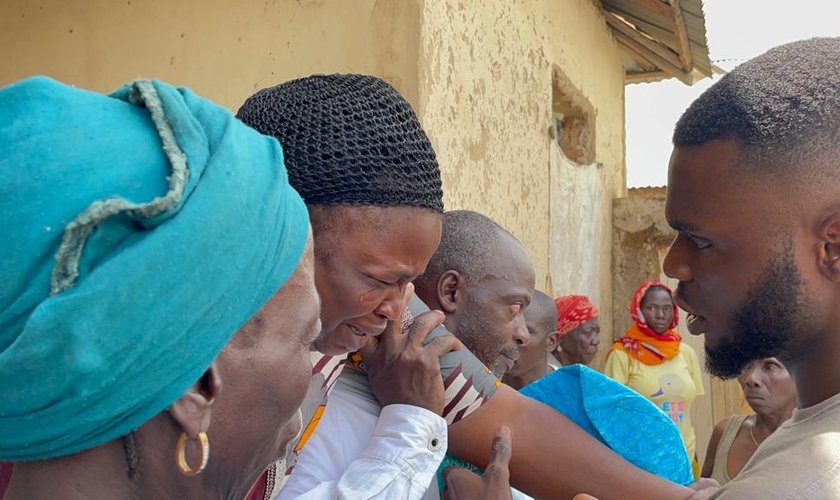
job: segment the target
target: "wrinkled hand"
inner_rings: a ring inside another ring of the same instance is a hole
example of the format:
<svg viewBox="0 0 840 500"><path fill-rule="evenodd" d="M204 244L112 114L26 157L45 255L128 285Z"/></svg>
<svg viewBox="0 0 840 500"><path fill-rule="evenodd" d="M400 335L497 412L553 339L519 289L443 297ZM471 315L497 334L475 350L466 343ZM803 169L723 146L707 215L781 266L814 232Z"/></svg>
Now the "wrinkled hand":
<svg viewBox="0 0 840 500"><path fill-rule="evenodd" d="M512 496L509 479L509 465L511 457L512 447L509 427L502 427L497 430L496 436L491 447L489 464L481 477L466 469L458 467L448 467L442 472L446 486L441 500L511 500Z"/></svg>
<svg viewBox="0 0 840 500"><path fill-rule="evenodd" d="M445 354L461 347L460 341L452 335L442 336L434 339L424 346L423 342L427 335L444 322L445 316L439 311L429 311L415 318L407 332L403 335L401 320L391 321L385 331L377 338L372 339L359 351L363 358L371 387L381 406L392 404L405 404L425 408L441 416L444 408L444 390L439 359ZM413 284L408 284L400 307L400 317L414 291Z"/></svg>

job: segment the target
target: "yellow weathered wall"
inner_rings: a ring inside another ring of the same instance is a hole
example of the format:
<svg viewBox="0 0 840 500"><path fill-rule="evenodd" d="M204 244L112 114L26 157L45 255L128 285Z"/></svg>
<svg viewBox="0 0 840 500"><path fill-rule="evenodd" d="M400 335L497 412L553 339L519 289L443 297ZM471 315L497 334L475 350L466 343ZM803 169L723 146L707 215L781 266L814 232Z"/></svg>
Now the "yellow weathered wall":
<svg viewBox="0 0 840 500"><path fill-rule="evenodd" d="M624 76L617 48L592 0L543 0L476 2L465 0L425 1L421 31L419 114L436 147L442 167L447 208L473 208L494 218L520 238L532 254L537 272L537 288L551 292L549 267L575 266L576 262L550 261L551 204L564 202L550 199L551 182L549 129L552 112L552 67L559 68L595 109L596 136L595 159L604 165L598 171L602 197L590 207L603 221L596 249L600 268L595 286L600 296L592 298L602 310L604 349L611 337L611 199L624 195ZM568 220L559 223L570 231L577 222ZM577 290L554 290L558 293L573 293Z"/></svg>
<svg viewBox="0 0 840 500"><path fill-rule="evenodd" d="M234 2L223 0L4 0L0 5L0 86L34 74L43 74L78 86L106 93L131 79L155 77L174 84L183 85L234 110L255 90L312 73L365 72L383 77L409 96L416 95L416 56L401 59L397 54L417 52L419 3L366 0L341 1L245 0Z"/></svg>
<svg viewBox="0 0 840 500"><path fill-rule="evenodd" d="M616 46L592 0L497 0L480 3L468 0L177 0L4 0L0 5L0 86L33 74L45 74L78 86L104 92L134 78L155 77L187 87L234 110L257 89L311 73L358 72L374 74L388 80L414 105L437 150L443 173L447 209L470 208L490 215L518 236L533 255L540 289L569 294L579 290L552 290L550 276L576 264L572 256L552 255L551 240L572 233L576 220L560 220L550 225L552 204L563 203L563 198L551 200L550 142L552 73L557 67L595 110L595 160L603 165L596 174L601 196L588 207L600 220L611 221L611 200L624 194L623 74ZM607 222L603 223L592 251L598 254L597 283L586 283L587 289L600 291L594 300L604 313L605 338L611 335L610 252L612 236Z"/></svg>

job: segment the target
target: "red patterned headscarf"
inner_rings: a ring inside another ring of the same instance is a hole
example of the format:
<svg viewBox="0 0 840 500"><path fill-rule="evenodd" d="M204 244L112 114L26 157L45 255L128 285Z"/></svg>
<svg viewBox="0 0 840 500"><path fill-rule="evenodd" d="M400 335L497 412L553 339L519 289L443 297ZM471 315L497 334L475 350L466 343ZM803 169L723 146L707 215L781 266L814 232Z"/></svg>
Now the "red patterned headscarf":
<svg viewBox="0 0 840 500"><path fill-rule="evenodd" d="M678 324L679 319L677 306L673 299L673 293L668 287L659 282L653 281L642 284L636 291L631 302L630 311L634 323L627 331L624 336L614 342L607 354L608 358L613 351L624 351L629 356L646 365L659 365L674 358L680 351L681 337L674 329ZM667 291L671 297L673 305L674 316L666 332L658 334L648 326L644 318L641 307L645 294L650 288L656 286Z"/></svg>
<svg viewBox="0 0 840 500"><path fill-rule="evenodd" d="M598 311L586 296L580 295L567 295L554 299L558 310L556 328L560 337L562 337L587 322L595 318L599 315Z"/></svg>

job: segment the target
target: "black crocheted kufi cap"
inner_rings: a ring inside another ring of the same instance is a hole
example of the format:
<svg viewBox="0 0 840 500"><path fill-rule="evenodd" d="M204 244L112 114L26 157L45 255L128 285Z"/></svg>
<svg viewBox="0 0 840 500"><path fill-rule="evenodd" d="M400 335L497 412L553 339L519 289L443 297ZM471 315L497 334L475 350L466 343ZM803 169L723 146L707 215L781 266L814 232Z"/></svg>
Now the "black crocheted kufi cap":
<svg viewBox="0 0 840 500"><path fill-rule="evenodd" d="M258 92L246 100L237 113L238 118L261 133L277 138L282 146L290 181L308 204L406 205L431 208L442 213L443 206L440 170L431 144L411 107L395 89L381 79L365 75L334 75L312 76L287 82Z"/></svg>

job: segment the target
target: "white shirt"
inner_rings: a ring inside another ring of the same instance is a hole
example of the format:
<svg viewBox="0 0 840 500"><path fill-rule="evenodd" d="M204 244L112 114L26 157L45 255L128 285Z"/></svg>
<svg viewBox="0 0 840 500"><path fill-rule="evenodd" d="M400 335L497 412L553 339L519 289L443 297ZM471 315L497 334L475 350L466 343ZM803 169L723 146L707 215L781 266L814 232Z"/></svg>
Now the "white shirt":
<svg viewBox="0 0 840 500"><path fill-rule="evenodd" d="M283 500L297 498L398 499L420 499L428 488L437 494L436 472L445 455L447 443L447 425L466 417L491 397L500 383L466 348L445 354L440 360L445 392L444 418L422 408L404 405L389 405L382 409L371 390L366 375L360 370L344 369L339 376L327 375L328 398L321 419L298 456L297 463L277 498ZM408 303L414 317L429 309L416 295ZM426 337L425 342L442 335L451 335L442 325Z"/></svg>
<svg viewBox="0 0 840 500"><path fill-rule="evenodd" d="M404 405L389 405L379 411L378 405L363 393L339 379L333 388L320 423L299 456L297 466L276 498L280 500L301 499L412 499L439 500L436 473L446 453L446 421L435 414L419 407ZM513 500L532 500L529 496L512 489Z"/></svg>
<svg viewBox="0 0 840 500"><path fill-rule="evenodd" d="M318 426L299 455L297 464L277 498L281 500L292 499L343 499L354 500L377 499L420 499L432 481L447 449L447 425L443 418L423 408L405 405L390 405L380 409L375 400L361 397L339 379L332 391Z"/></svg>

